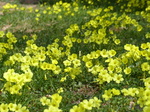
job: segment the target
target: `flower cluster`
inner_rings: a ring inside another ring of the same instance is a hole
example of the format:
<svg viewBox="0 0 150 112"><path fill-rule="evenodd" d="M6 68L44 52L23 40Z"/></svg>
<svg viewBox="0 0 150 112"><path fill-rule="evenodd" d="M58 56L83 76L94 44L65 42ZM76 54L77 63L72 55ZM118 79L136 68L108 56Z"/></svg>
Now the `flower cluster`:
<svg viewBox="0 0 150 112"><path fill-rule="evenodd" d="M62 37L51 37L49 34L45 42L38 34L24 35L22 37L15 37L14 33L8 32L0 31L0 66L2 66L2 72L0 76L0 84L2 81L0 95L3 99L0 105L0 111L3 112L11 111L22 112L29 112L28 108L15 102L22 102L18 99L22 96L26 97L25 93L29 91L28 95L35 95L40 103L45 107L49 107L43 111L46 112L61 112L65 110L61 109L65 104L60 104L65 102L65 98L71 100L67 96L69 92L75 93L72 88L76 88L78 81L89 84L93 83L97 86L98 85L100 89L108 85L112 86L108 89L102 90L102 98L106 101L110 100L113 96L122 97L120 96L126 97L127 96L136 97L136 103L143 107L144 112L148 112L150 108L150 76L149 78L150 70L150 43L148 39L150 38L149 25L146 26L140 23L140 17L144 21L149 24L150 20L150 3L144 0L142 2L134 0L128 0L127 4L122 6L121 11L125 10L125 13L121 14L114 11L115 7L111 6L104 8L101 7L97 8L90 8L86 6L80 8L78 2L66 3L60 1L53 5L54 6L41 5L37 8L27 8L17 5L7 4L3 7L3 11L10 12L15 9L14 13L18 11L33 15L34 20L37 25L43 22L52 22L47 26L53 26L54 29L59 22L67 21L68 26L62 34ZM91 96L90 99L84 99L77 105L73 105L69 112L82 112L91 111L96 108L98 111L102 101L96 96ZM82 13L86 16L80 19L83 20L77 23L69 21L68 17L72 17L75 21L77 16L85 9L87 10ZM132 7L144 8L146 2L148 5L144 11L137 11L135 17L127 13L133 12ZM128 85L128 79L136 79L143 84L134 86L130 83ZM5 103L6 97L11 98L10 99L9 104ZM90 0L87 4L94 4L94 0ZM117 0L117 4L123 3L123 0ZM113 84L121 87L119 88L113 87ZM49 95L43 95L46 94L51 94L50 91L55 94ZM127 83L127 87L121 86ZM139 2L143 4L139 6ZM50 43L46 44L42 45L42 43ZM63 91L62 95L59 94ZM82 92L78 90L76 92ZM16 103L10 103L12 101ZM70 101L66 101L67 104ZM56 29L59 29L61 26Z"/></svg>
<svg viewBox="0 0 150 112"><path fill-rule="evenodd" d="M51 111L59 112L63 112L61 111L63 110L59 109L59 105L62 99L62 96L61 96L57 93L54 94L49 97L52 99L50 99L46 97L42 97L40 100L42 104L43 105L47 105L48 107L48 109L45 109L44 112L53 112Z"/></svg>
<svg viewBox="0 0 150 112"><path fill-rule="evenodd" d="M71 112L79 112L77 111L82 112L86 112L88 109L89 111L93 109L91 108L99 108L100 107L100 103L103 102L96 97L94 97L94 98L89 100L88 102L88 100L84 100L81 102L80 102L78 106L73 106L72 110L71 108L70 111Z"/></svg>
<svg viewBox="0 0 150 112"><path fill-rule="evenodd" d="M21 105L22 104L15 104L11 103L7 104L2 103L0 106L0 111L3 112L7 112L11 111L16 112L29 112L29 111L26 107Z"/></svg>

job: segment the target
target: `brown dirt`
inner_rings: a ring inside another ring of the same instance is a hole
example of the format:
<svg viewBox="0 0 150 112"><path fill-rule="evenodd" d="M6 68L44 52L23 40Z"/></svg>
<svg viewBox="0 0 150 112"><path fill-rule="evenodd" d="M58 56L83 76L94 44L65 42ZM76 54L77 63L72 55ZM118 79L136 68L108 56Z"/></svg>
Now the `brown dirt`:
<svg viewBox="0 0 150 112"><path fill-rule="evenodd" d="M7 3L5 2L1 2L0 0L0 8L1 8Z"/></svg>

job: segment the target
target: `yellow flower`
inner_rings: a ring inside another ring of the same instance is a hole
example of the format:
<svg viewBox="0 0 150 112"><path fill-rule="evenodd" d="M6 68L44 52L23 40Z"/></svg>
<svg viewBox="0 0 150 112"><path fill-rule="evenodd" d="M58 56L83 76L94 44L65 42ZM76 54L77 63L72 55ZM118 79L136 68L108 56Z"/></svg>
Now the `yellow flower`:
<svg viewBox="0 0 150 112"><path fill-rule="evenodd" d="M149 66L148 62L145 62L141 64L142 71L146 71L150 70L150 64Z"/></svg>
<svg viewBox="0 0 150 112"><path fill-rule="evenodd" d="M83 57L82 55L82 59L84 62L88 62L89 60L89 58L88 57L84 55Z"/></svg>
<svg viewBox="0 0 150 112"><path fill-rule="evenodd" d="M150 32L146 33L145 37L146 35L146 38L150 38L150 33L148 33Z"/></svg>
<svg viewBox="0 0 150 112"><path fill-rule="evenodd" d="M94 101L92 101L93 103L93 107L95 107L99 108L100 107L100 103L103 102L96 97L92 98L94 99L89 99Z"/></svg>
<svg viewBox="0 0 150 112"><path fill-rule="evenodd" d="M144 43L142 43L141 46L142 49L147 49L148 48L148 44Z"/></svg>
<svg viewBox="0 0 150 112"><path fill-rule="evenodd" d="M132 50L131 49L132 44L131 46L131 44L126 44L125 46L124 44L124 49L128 51Z"/></svg>
<svg viewBox="0 0 150 112"><path fill-rule="evenodd" d="M120 95L120 91L114 88L111 90L114 95Z"/></svg>
<svg viewBox="0 0 150 112"><path fill-rule="evenodd" d="M43 14L46 14L48 12L45 10L44 9Z"/></svg>
<svg viewBox="0 0 150 112"><path fill-rule="evenodd" d="M29 112L29 110L24 106L18 111L23 112Z"/></svg>
<svg viewBox="0 0 150 112"><path fill-rule="evenodd" d="M73 37L74 38L71 38L72 43L73 42L76 42L77 39Z"/></svg>
<svg viewBox="0 0 150 112"><path fill-rule="evenodd" d="M43 106L46 105L50 105L51 102L50 99L45 98L47 97L43 97L40 99L40 103L41 102Z"/></svg>
<svg viewBox="0 0 150 112"><path fill-rule="evenodd" d="M22 87L19 85L13 85L10 89L10 93L13 94L19 94L19 91Z"/></svg>
<svg viewBox="0 0 150 112"><path fill-rule="evenodd" d="M81 65L81 64L80 60L76 59L74 60L73 61L74 67L77 67Z"/></svg>
<svg viewBox="0 0 150 112"><path fill-rule="evenodd" d="M111 65L107 67L109 68L108 69L109 73L112 73L114 71L115 67Z"/></svg>
<svg viewBox="0 0 150 112"><path fill-rule="evenodd" d="M144 85L148 88L150 88L150 77L145 79L144 80Z"/></svg>
<svg viewBox="0 0 150 112"><path fill-rule="evenodd" d="M58 93L53 94L51 97L52 99L51 103L52 103L54 107L59 107L59 105L62 99L62 95L61 97Z"/></svg>
<svg viewBox="0 0 150 112"><path fill-rule="evenodd" d="M86 44L90 41L88 39L83 39L84 44Z"/></svg>
<svg viewBox="0 0 150 112"><path fill-rule="evenodd" d="M38 66L39 62L39 60L35 58L32 58L30 62L30 65L33 66Z"/></svg>
<svg viewBox="0 0 150 112"><path fill-rule="evenodd" d="M81 39L77 39L77 43L81 43L83 41Z"/></svg>
<svg viewBox="0 0 150 112"><path fill-rule="evenodd" d="M35 12L39 12L39 10L37 9L35 9Z"/></svg>
<svg viewBox="0 0 150 112"><path fill-rule="evenodd" d="M36 56L39 61L44 61L46 58L45 54L37 54Z"/></svg>
<svg viewBox="0 0 150 112"><path fill-rule="evenodd" d="M73 109L72 107L69 112L85 112L85 109L80 106L79 107L75 105L74 107L73 105Z"/></svg>
<svg viewBox="0 0 150 112"><path fill-rule="evenodd" d="M16 43L17 41L18 40L14 37L12 37L8 39L7 42L11 44L12 43Z"/></svg>
<svg viewBox="0 0 150 112"><path fill-rule="evenodd" d="M128 67L124 69L124 73L126 74L130 74L131 72L131 68Z"/></svg>
<svg viewBox="0 0 150 112"><path fill-rule="evenodd" d="M103 49L100 53L102 57L108 57L108 53L106 49Z"/></svg>
<svg viewBox="0 0 150 112"><path fill-rule="evenodd" d="M34 40L29 40L25 42L27 43L26 44L29 46L33 44L34 44ZM28 47L28 49L29 49L29 48Z"/></svg>
<svg viewBox="0 0 150 112"><path fill-rule="evenodd" d="M58 89L57 88L58 93L59 93L63 92L63 88L62 87Z"/></svg>
<svg viewBox="0 0 150 112"><path fill-rule="evenodd" d="M39 18L37 17L34 19L37 21L39 21Z"/></svg>
<svg viewBox="0 0 150 112"><path fill-rule="evenodd" d="M55 70L53 70L54 75L55 74L59 74L61 71L61 69L59 65L57 65Z"/></svg>
<svg viewBox="0 0 150 112"><path fill-rule="evenodd" d="M93 59L94 58L92 54L87 54L87 58L89 59Z"/></svg>
<svg viewBox="0 0 150 112"><path fill-rule="evenodd" d="M94 101L83 100L81 104L84 108L88 110L92 110L93 102Z"/></svg>
<svg viewBox="0 0 150 112"><path fill-rule="evenodd" d="M115 67L120 65L120 61L119 63L118 59L111 59L109 65L110 67L110 65Z"/></svg>
<svg viewBox="0 0 150 112"><path fill-rule="evenodd" d="M3 37L5 34L3 31L0 31L0 37Z"/></svg>
<svg viewBox="0 0 150 112"><path fill-rule="evenodd" d="M32 44L31 47L32 50L37 50L37 48L38 48L36 44Z"/></svg>
<svg viewBox="0 0 150 112"><path fill-rule="evenodd" d="M56 60L52 60L52 64L58 64L58 61Z"/></svg>
<svg viewBox="0 0 150 112"><path fill-rule="evenodd" d="M150 106L145 106L143 110L143 112L150 112Z"/></svg>
<svg viewBox="0 0 150 112"><path fill-rule="evenodd" d="M8 112L8 105L3 103L0 105L0 112Z"/></svg>
<svg viewBox="0 0 150 112"><path fill-rule="evenodd" d="M58 15L58 19L62 19L62 15Z"/></svg>
<svg viewBox="0 0 150 112"><path fill-rule="evenodd" d="M115 39L114 41L116 45L120 44L120 40L119 39Z"/></svg>
<svg viewBox="0 0 150 112"><path fill-rule="evenodd" d="M55 71L57 67L56 66L55 64L51 64L51 70L54 71Z"/></svg>
<svg viewBox="0 0 150 112"><path fill-rule="evenodd" d="M114 50L109 50L108 53L110 56L111 57L116 55L116 51Z"/></svg>
<svg viewBox="0 0 150 112"><path fill-rule="evenodd" d="M71 61L67 60L63 61L63 64L66 66L70 66L71 65Z"/></svg>
<svg viewBox="0 0 150 112"><path fill-rule="evenodd" d="M68 60L73 61L71 60L77 59L77 54L73 54L69 56L68 55Z"/></svg>
<svg viewBox="0 0 150 112"><path fill-rule="evenodd" d="M60 82L64 82L66 79L66 77L62 77L60 81Z"/></svg>
<svg viewBox="0 0 150 112"><path fill-rule="evenodd" d="M18 104L9 103L8 108L9 106L10 111L15 111L15 109L17 105Z"/></svg>
<svg viewBox="0 0 150 112"><path fill-rule="evenodd" d="M112 94L110 90L105 90L103 95L102 96L106 101L110 99L111 97L112 99Z"/></svg>
<svg viewBox="0 0 150 112"><path fill-rule="evenodd" d="M19 104L15 106L14 111L17 112L21 110L22 106L23 105Z"/></svg>
<svg viewBox="0 0 150 112"><path fill-rule="evenodd" d="M128 94L128 90L126 89L122 89L121 91L124 95L125 96L129 95Z"/></svg>
<svg viewBox="0 0 150 112"><path fill-rule="evenodd" d="M49 108L44 110L44 112L62 112L62 110L57 108L58 107L55 107L51 105L50 104Z"/></svg>
<svg viewBox="0 0 150 112"><path fill-rule="evenodd" d="M124 78L123 80L121 73L120 75L116 74L113 79L116 83L119 83L124 80Z"/></svg>
<svg viewBox="0 0 150 112"><path fill-rule="evenodd" d="M146 100L142 97L140 97L137 102L138 105L139 103L140 107L143 107L145 104ZM148 110L148 112L149 112L149 111Z"/></svg>
<svg viewBox="0 0 150 112"><path fill-rule="evenodd" d="M124 57L123 56L121 62L122 60L123 64L127 64L128 62L128 58Z"/></svg>
<svg viewBox="0 0 150 112"><path fill-rule="evenodd" d="M148 89L146 90L145 90L143 95L145 96L142 96L146 99L150 99L150 90Z"/></svg>
<svg viewBox="0 0 150 112"><path fill-rule="evenodd" d="M93 65L92 61L88 61L87 63L86 61L86 67L89 68L93 66Z"/></svg>
<svg viewBox="0 0 150 112"><path fill-rule="evenodd" d="M139 90L136 88L129 88L128 91L132 91L131 92L131 96L135 96L137 94L138 95L139 94ZM130 90L130 89L131 89L132 90Z"/></svg>
<svg viewBox="0 0 150 112"><path fill-rule="evenodd" d="M139 92L137 88L129 88L128 90L126 89L121 90L122 94L123 92L125 96L129 95L132 96L136 96L134 95L139 94Z"/></svg>
<svg viewBox="0 0 150 112"><path fill-rule="evenodd" d="M69 72L73 69L70 67L66 67L64 70L64 72Z"/></svg>
<svg viewBox="0 0 150 112"><path fill-rule="evenodd" d="M144 28L142 26L138 25L137 27L137 31L140 31Z"/></svg>
<svg viewBox="0 0 150 112"><path fill-rule="evenodd" d="M40 17L42 15L39 13L35 15L37 16L35 17Z"/></svg>
<svg viewBox="0 0 150 112"><path fill-rule="evenodd" d="M33 74L32 72L27 72L23 74L22 75L24 82L30 82L32 80Z"/></svg>

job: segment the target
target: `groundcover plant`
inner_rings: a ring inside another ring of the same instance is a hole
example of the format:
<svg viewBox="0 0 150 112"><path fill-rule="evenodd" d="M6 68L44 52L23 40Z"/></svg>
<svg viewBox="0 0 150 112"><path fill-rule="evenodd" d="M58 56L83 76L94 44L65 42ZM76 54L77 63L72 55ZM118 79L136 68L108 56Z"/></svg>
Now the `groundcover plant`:
<svg viewBox="0 0 150 112"><path fill-rule="evenodd" d="M23 5L16 2L2 2L3 4L0 8L0 90L0 112L84 112L149 112L150 110L150 1L144 0L140 1L136 0L114 0L114 2L107 0L77 0L70 2L66 2L60 1L50 6L48 3L32 5Z"/></svg>

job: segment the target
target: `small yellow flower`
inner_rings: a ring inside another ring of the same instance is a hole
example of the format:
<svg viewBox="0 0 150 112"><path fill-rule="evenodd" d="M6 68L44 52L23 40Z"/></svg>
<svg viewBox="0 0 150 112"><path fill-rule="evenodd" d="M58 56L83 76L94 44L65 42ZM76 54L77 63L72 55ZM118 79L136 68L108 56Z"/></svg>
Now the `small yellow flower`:
<svg viewBox="0 0 150 112"><path fill-rule="evenodd" d="M150 106L145 106L143 110L143 112L150 112Z"/></svg>
<svg viewBox="0 0 150 112"><path fill-rule="evenodd" d="M39 18L37 17L34 19L37 21L39 21Z"/></svg>
<svg viewBox="0 0 150 112"><path fill-rule="evenodd" d="M120 91L114 88L111 90L114 95L120 95Z"/></svg>
<svg viewBox="0 0 150 112"><path fill-rule="evenodd" d="M142 71L149 71L150 69L150 64L149 66L148 62L143 62L145 63L141 64Z"/></svg>
<svg viewBox="0 0 150 112"><path fill-rule="evenodd" d="M109 50L108 53L110 56L111 57L116 55L116 51L112 49L113 50Z"/></svg>
<svg viewBox="0 0 150 112"><path fill-rule="evenodd" d="M116 45L120 44L120 40L119 39L115 39L114 41Z"/></svg>
<svg viewBox="0 0 150 112"><path fill-rule="evenodd" d="M102 57L108 57L108 53L106 49L103 49L100 53Z"/></svg>
<svg viewBox="0 0 150 112"><path fill-rule="evenodd" d="M8 105L3 103L0 105L0 112L8 112Z"/></svg>
<svg viewBox="0 0 150 112"><path fill-rule="evenodd" d="M89 68L93 66L93 65L92 61L88 61L87 63L86 61L86 67Z"/></svg>
<svg viewBox="0 0 150 112"><path fill-rule="evenodd" d="M62 77L60 81L60 82L64 82L66 79L66 77Z"/></svg>
<svg viewBox="0 0 150 112"><path fill-rule="evenodd" d="M70 66L71 65L71 61L67 60L63 61L63 64L66 66Z"/></svg>
<svg viewBox="0 0 150 112"><path fill-rule="evenodd" d="M103 95L102 96L106 101L110 99L111 97L112 99L112 94L110 90L105 90Z"/></svg>
<svg viewBox="0 0 150 112"><path fill-rule="evenodd" d="M0 31L0 37L3 37L5 34L3 31Z"/></svg>
<svg viewBox="0 0 150 112"><path fill-rule="evenodd" d="M128 67L124 69L124 73L126 74L130 74L131 72L131 68Z"/></svg>
<svg viewBox="0 0 150 112"><path fill-rule="evenodd" d="M121 74L117 75L119 74L116 74L113 79L116 83L119 83L124 80L125 79L123 79Z"/></svg>

